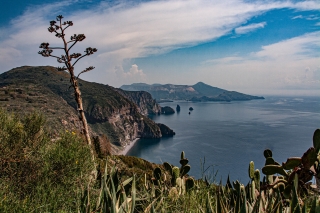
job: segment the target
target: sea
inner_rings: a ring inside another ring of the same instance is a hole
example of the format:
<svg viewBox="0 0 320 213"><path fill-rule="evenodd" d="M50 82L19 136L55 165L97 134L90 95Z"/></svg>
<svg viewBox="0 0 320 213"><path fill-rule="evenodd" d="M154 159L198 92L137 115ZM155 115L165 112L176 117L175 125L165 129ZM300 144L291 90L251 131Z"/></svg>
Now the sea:
<svg viewBox="0 0 320 213"><path fill-rule="evenodd" d="M179 101L161 103L160 106L169 106L176 110L177 104L181 108L180 112L169 115L154 115L149 117L157 123L162 123L174 130L176 134L172 137L166 137L159 139L140 139L126 155L139 157L155 163L168 162L179 167L180 154L183 150L191 166L189 174L197 179L207 177L208 181L217 183L221 181L225 183L229 174L231 180L238 180L245 184L249 181L248 170L250 161L255 162L255 168L261 170L265 162L263 152L266 148L272 150L274 159L279 163L285 162L288 157L301 157L306 150L312 146L313 132L320 127L320 97L267 97L263 100L220 102L201 102ZM193 110L189 111L190 106Z"/></svg>

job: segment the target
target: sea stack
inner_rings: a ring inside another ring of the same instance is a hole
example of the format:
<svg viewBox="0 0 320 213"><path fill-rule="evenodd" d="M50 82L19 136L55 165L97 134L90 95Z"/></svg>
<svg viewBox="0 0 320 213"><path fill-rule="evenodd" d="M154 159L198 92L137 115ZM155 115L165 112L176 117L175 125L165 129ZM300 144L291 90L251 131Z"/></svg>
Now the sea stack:
<svg viewBox="0 0 320 213"><path fill-rule="evenodd" d="M179 112L180 112L180 106L178 104L176 107L176 111Z"/></svg>

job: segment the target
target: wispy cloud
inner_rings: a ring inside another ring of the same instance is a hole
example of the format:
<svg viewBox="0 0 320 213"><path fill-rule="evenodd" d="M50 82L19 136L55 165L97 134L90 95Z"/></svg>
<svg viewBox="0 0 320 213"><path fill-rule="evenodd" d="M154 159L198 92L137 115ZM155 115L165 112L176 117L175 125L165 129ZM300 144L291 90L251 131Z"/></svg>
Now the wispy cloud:
<svg viewBox="0 0 320 213"><path fill-rule="evenodd" d="M295 3L288 1L256 1L232 0L226 1L214 0L210 1L202 0L195 1L173 0L153 1L133 3L122 2L112 5L102 2L99 6L85 10L75 11L69 10L65 16L67 20L73 20L75 25L67 31L71 33L84 33L88 38L78 45L74 51L82 51L86 46L98 47L98 54L91 57L89 65L87 60L81 61L77 66L95 65L96 69L92 74L88 76L88 80L107 83L111 81L114 86L122 85L123 79L119 73L119 69L126 73L131 73L130 69L125 71L122 66L124 60L141 57L165 53L178 48L187 47L214 40L231 32L236 28L239 33L245 33L265 26L265 22L247 26L239 27L248 21L252 17L273 9L289 8L299 10L311 10L320 9L320 5L314 1L308 1ZM0 38L0 62L2 66L1 73L15 66L28 65L42 65L55 64L54 60L44 59L36 55L40 43L46 41L53 45L59 45L61 41L47 32L48 22L55 17L47 18L48 14L64 12L66 5L72 7L74 1L63 1L58 3L45 5L40 7L28 8L23 15L12 21L6 29L0 29L0 35L7 35Z"/></svg>
<svg viewBox="0 0 320 213"><path fill-rule="evenodd" d="M303 16L301 15L297 15L299 16L295 16L291 19L303 19Z"/></svg>
<svg viewBox="0 0 320 213"><path fill-rule="evenodd" d="M244 90L250 88L259 88L263 90L268 89L278 90L283 89L298 89L319 91L315 94L320 95L320 70L319 53L320 45L319 41L320 35L320 31L316 32L310 33L262 47L261 51L253 52L248 55L221 58L212 60L211 66L202 70L202 73L198 75L208 75L208 80L210 71L215 69L215 78L220 80L213 84L221 86L218 82L223 82L234 88L243 88Z"/></svg>
<svg viewBox="0 0 320 213"><path fill-rule="evenodd" d="M239 27L235 29L235 32L238 34L245 34L256 30L262 28L264 28L267 23L266 22L262 22L260 23L256 23L244 26Z"/></svg>

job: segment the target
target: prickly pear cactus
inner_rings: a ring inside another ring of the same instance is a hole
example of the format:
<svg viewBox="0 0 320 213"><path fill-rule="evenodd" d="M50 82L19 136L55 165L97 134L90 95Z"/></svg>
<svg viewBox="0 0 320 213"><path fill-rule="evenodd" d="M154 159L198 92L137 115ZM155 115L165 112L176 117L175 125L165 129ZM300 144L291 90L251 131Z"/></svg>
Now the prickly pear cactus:
<svg viewBox="0 0 320 213"><path fill-rule="evenodd" d="M255 187L259 192L260 190L260 172L257 168L254 173L254 178L253 178L255 183Z"/></svg>
<svg viewBox="0 0 320 213"><path fill-rule="evenodd" d="M171 174L172 174L172 165L167 162L164 162L163 165L166 170Z"/></svg>
<svg viewBox="0 0 320 213"><path fill-rule="evenodd" d="M153 173L156 180L160 180L161 178L161 169L158 167L154 169Z"/></svg>
<svg viewBox="0 0 320 213"><path fill-rule="evenodd" d="M195 185L195 180L192 178L188 178L188 180L187 178L185 182L186 192L189 192Z"/></svg>
<svg viewBox="0 0 320 213"><path fill-rule="evenodd" d="M272 157L272 151L270 149L266 149L264 152L264 156L265 158Z"/></svg>
<svg viewBox="0 0 320 213"><path fill-rule="evenodd" d="M313 147L315 148L316 152L316 154L319 154L320 146L320 129L316 129L318 130L315 130L313 137Z"/></svg>
<svg viewBox="0 0 320 213"><path fill-rule="evenodd" d="M183 177L184 176L190 171L191 167L190 165L186 165L182 167L180 171L180 177Z"/></svg>
<svg viewBox="0 0 320 213"><path fill-rule="evenodd" d="M252 160L249 164L248 174L249 174L250 179L254 179L254 171L255 173L254 167L254 163Z"/></svg>
<svg viewBox="0 0 320 213"><path fill-rule="evenodd" d="M180 175L180 169L177 167L173 167L172 170L172 176L171 183L174 187L176 184L176 180Z"/></svg>
<svg viewBox="0 0 320 213"><path fill-rule="evenodd" d="M181 159L185 159L185 152L183 150L181 153Z"/></svg>

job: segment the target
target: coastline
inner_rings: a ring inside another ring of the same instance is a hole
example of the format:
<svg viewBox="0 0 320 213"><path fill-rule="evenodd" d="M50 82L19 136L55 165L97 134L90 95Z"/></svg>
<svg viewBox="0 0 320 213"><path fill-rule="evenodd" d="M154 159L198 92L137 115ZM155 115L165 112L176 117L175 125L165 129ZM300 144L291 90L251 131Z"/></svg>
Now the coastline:
<svg viewBox="0 0 320 213"><path fill-rule="evenodd" d="M140 138L135 138L137 139L132 140L125 148L118 153L116 154L119 155L125 155L123 156L127 155L127 154L134 145Z"/></svg>

